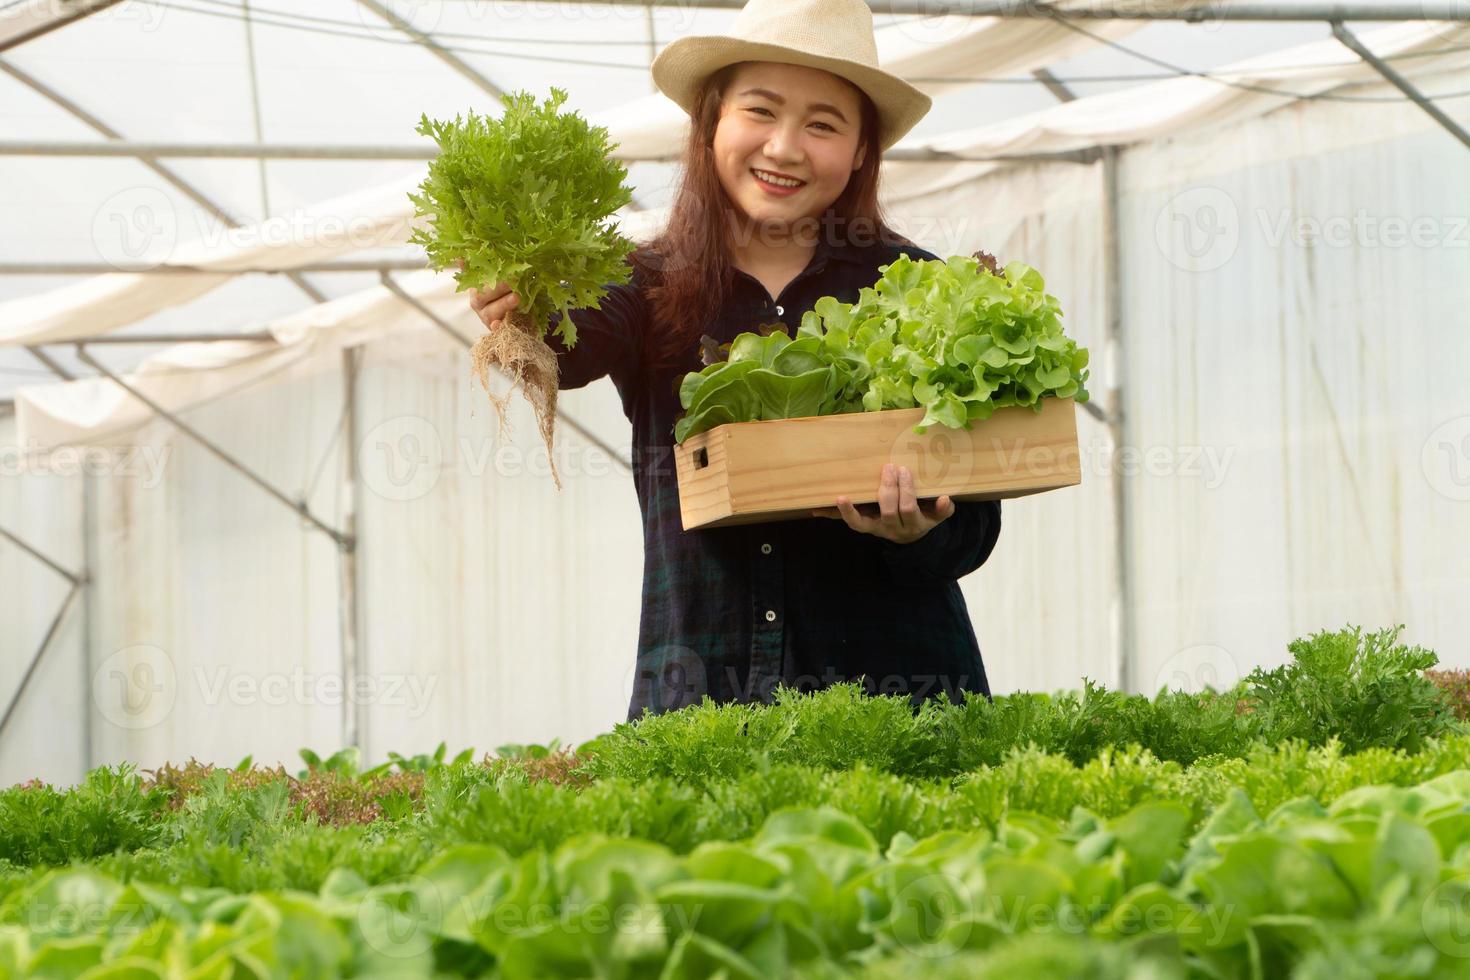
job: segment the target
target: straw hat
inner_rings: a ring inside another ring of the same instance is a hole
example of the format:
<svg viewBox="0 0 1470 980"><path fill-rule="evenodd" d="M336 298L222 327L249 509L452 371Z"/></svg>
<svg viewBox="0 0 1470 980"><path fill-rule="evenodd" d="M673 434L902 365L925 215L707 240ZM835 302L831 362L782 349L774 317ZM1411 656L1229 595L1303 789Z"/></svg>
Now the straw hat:
<svg viewBox="0 0 1470 980"><path fill-rule="evenodd" d="M890 148L923 118L933 103L930 97L900 78L879 68L871 11L865 0L748 0L728 35L690 36L674 40L661 51L651 65L652 76L659 89L692 116L700 87L710 74L728 65L745 61L770 61L823 69L851 82L871 97L879 114L882 149Z"/></svg>

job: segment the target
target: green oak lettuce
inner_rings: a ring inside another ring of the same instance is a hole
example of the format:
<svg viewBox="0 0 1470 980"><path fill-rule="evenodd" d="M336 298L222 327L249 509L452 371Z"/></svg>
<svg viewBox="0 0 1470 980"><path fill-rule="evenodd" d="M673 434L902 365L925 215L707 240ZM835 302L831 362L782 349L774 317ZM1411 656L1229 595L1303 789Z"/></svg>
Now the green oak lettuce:
<svg viewBox="0 0 1470 980"><path fill-rule="evenodd" d="M915 431L937 424L962 429L1004 407L1025 406L1039 412L1043 396L1087 400L1088 353L1062 332L1060 307L1035 269L1017 261L994 273L976 257L958 256L945 260L914 260L903 256L879 269L883 277L872 287L863 287L854 305L824 296L805 314L795 339L781 332L740 334L729 347L729 359L685 376L679 391L684 414L674 428L676 442L724 423L923 407L926 411Z"/></svg>

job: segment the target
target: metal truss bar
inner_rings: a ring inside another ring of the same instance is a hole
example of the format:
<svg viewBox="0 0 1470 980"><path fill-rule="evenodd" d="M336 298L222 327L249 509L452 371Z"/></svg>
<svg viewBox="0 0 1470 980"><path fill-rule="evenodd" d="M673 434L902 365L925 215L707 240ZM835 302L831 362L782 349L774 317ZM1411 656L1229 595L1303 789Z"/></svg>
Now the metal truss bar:
<svg viewBox="0 0 1470 980"><path fill-rule="evenodd" d="M86 576L72 573L37 549L4 528L0 526L0 538L4 538L37 560L46 565L59 575L74 585L83 584Z"/></svg>
<svg viewBox="0 0 1470 980"><path fill-rule="evenodd" d="M63 380L69 381L74 380L73 376L46 352L36 345L28 345L27 350L40 362Z"/></svg>
<svg viewBox="0 0 1470 980"><path fill-rule="evenodd" d="M359 4L376 14L397 30L409 37L422 47L498 101L504 93L500 88L454 53L441 46L430 36L418 30L413 24L374 0L358 0Z"/></svg>
<svg viewBox="0 0 1470 980"><path fill-rule="evenodd" d="M925 17L949 14L983 17L1020 18L1056 18L1104 20L1245 21L1321 21L1344 20L1402 22L1412 20L1470 20L1470 9L1455 0L1425 0L1411 4L1382 0L1367 2L1336 2L1316 0L1248 0L1232 3L1202 3L1188 9L1170 8L1163 5L1096 2L1067 9L1041 0L868 0L873 14ZM606 6L671 6L687 9L741 9L746 0L598 0ZM586 0L552 0L564 3L582 3Z"/></svg>
<svg viewBox="0 0 1470 980"><path fill-rule="evenodd" d="M68 98L27 73L7 63L0 62L0 69L6 72L110 140L123 141L122 134ZM232 228L243 227L242 223L214 201L175 172L148 155L138 155L138 160L222 223ZM286 273L287 278L315 303L324 302L327 297L295 270Z"/></svg>
<svg viewBox="0 0 1470 980"><path fill-rule="evenodd" d="M165 344L200 342L271 342L275 340L274 335L267 331L224 333L137 334L122 336L100 336L86 338L79 342L88 345ZM52 342L56 344L77 344L76 340Z"/></svg>
<svg viewBox="0 0 1470 980"><path fill-rule="evenodd" d="M1075 101L1076 96L1065 84L1046 68L1042 67L1034 70L1030 73L1061 103Z"/></svg>
<svg viewBox="0 0 1470 980"><path fill-rule="evenodd" d="M0 141L0 156L168 157L229 159L361 160L432 160L439 154L436 146L359 146L287 144L195 144L121 141L93 142L74 141ZM1090 163L1097 159L1097 151L1090 149L1054 153L1003 155L972 155L921 148L893 148L882 154L886 161L947 163L960 162L1037 162L1048 161ZM625 162L678 162L680 154L635 154L615 152L610 157Z"/></svg>
<svg viewBox="0 0 1470 980"><path fill-rule="evenodd" d="M472 343L416 298L406 292L385 273L381 278L385 287L406 303L411 306L468 349ZM613 460L629 472L633 470L632 463L600 437L572 418L558 411L557 418L566 425L585 439L605 452ZM504 375L497 367L497 373Z"/></svg>
<svg viewBox="0 0 1470 980"><path fill-rule="evenodd" d="M118 3L121 0L83 0L75 4L74 9L63 16L42 23L33 28L0 41L0 53L52 32Z"/></svg>
<svg viewBox="0 0 1470 980"><path fill-rule="evenodd" d="M294 501L192 427L133 387L88 354L83 343L76 343L76 354L80 360L116 384L161 417L167 420L226 464L333 539L341 549L350 549L355 545L351 535L341 533L314 515L305 500Z"/></svg>
<svg viewBox="0 0 1470 980"><path fill-rule="evenodd" d="M26 690L57 632L66 614L82 587L83 581L75 580L53 618L39 646L31 660L0 719L0 736L2 736L17 708Z"/></svg>
<svg viewBox="0 0 1470 980"><path fill-rule="evenodd" d="M1470 132L1445 113L1406 78L1372 52L1340 21L1334 21L1331 26L1335 37L1372 67L1386 80L1393 85L1464 145L1470 148Z"/></svg>
<svg viewBox="0 0 1470 980"><path fill-rule="evenodd" d="M236 275L251 274L292 276L295 272L373 273L384 271L421 271L427 267L427 260L421 258L394 260L349 260L320 263L308 263L285 269L278 269L258 267L218 268L167 263L148 266L128 266L123 264L74 262L0 263L0 274L17 275L102 275L115 273L136 274Z"/></svg>

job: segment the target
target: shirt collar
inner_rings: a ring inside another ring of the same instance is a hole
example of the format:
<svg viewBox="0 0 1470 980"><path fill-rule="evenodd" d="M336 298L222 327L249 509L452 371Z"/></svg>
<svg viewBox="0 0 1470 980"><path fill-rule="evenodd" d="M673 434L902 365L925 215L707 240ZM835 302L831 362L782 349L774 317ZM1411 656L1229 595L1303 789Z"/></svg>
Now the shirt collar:
<svg viewBox="0 0 1470 980"><path fill-rule="evenodd" d="M855 264L862 262L864 249L847 242L835 242L824 236L818 241L815 252L815 258L823 262L830 259Z"/></svg>

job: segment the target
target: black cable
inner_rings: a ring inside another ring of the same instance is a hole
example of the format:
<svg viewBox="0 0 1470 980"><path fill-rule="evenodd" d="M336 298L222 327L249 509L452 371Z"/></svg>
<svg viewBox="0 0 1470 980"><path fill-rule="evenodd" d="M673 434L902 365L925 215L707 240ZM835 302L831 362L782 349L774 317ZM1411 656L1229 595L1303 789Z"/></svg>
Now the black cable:
<svg viewBox="0 0 1470 980"><path fill-rule="evenodd" d="M1178 77L1199 77L1232 87L1298 100L1358 103L1387 103L1409 101L1402 96L1356 96L1325 93L1309 94L1232 81L1211 72L1188 69L1150 56L1078 26L1055 14L1052 20L1101 44L1164 69L1160 74L1138 73L1057 78L1063 84L1079 84L1154 81ZM353 31L338 31L282 21L268 21L256 16L255 23L307 32L409 46L419 45L413 38L382 37L380 29L345 21L264 8L251 8L258 13L268 13L288 19L345 25ZM647 71L647 65L559 57L473 47L440 44L450 52L592 67ZM906 80L927 84L1042 84L1037 78L1025 76L980 76L940 77L918 76ZM536 44L578 44L595 45L622 44L647 48L648 41L562 41L550 39L500 38L496 41ZM1412 52L1386 57L1385 61L1404 60L1470 50L1470 45L1453 45L1421 52ZM232 14L198 9L155 0L158 4L185 12L236 20L244 19ZM1346 62L1307 66L1281 66L1278 71L1313 71L1323 67L1349 67L1363 62ZM1470 96L1470 89L1425 96L1430 100L1447 100ZM446 37L479 37L456 32L424 32L436 40ZM238 9L226 0L193 0L197 2ZM895 21L881 26L888 27L907 22Z"/></svg>
<svg viewBox="0 0 1470 980"><path fill-rule="evenodd" d="M1162 68L1178 76L1202 78L1224 86L1252 92L1278 96L1290 100L1313 101L1330 101L1356 103L1387 103L1412 101L1402 95L1386 96L1353 96L1328 93L1302 93L1232 80L1209 73L1190 70L1136 50L1073 23L1054 13L1050 19L1057 24L1122 53ZM1470 95L1470 91L1461 91L1424 96L1426 102L1459 98ZM1345 67L1367 64L1359 60L1316 67ZM1293 70L1312 70L1312 66L1289 66Z"/></svg>

